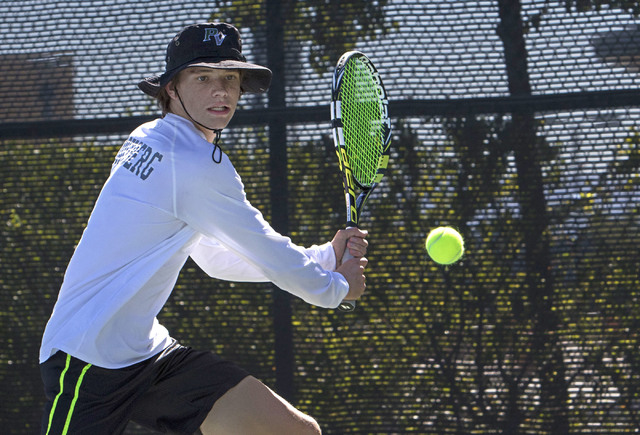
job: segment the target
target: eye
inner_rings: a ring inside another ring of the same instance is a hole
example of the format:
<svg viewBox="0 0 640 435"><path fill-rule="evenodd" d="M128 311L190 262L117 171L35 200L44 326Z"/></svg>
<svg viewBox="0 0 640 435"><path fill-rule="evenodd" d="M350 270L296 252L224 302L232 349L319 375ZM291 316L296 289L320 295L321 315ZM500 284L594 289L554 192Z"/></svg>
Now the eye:
<svg viewBox="0 0 640 435"><path fill-rule="evenodd" d="M239 79L239 76L236 74L230 74L226 75L226 80L231 81L233 81Z"/></svg>
<svg viewBox="0 0 640 435"><path fill-rule="evenodd" d="M199 75L201 76L197 76L196 80L200 82L204 82L208 80L208 77L205 75Z"/></svg>

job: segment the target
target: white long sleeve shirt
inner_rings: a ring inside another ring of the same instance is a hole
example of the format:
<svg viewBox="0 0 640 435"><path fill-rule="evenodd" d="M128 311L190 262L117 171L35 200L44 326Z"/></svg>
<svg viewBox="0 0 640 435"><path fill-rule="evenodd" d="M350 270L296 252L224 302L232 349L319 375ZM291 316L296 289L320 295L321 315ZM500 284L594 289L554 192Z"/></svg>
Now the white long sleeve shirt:
<svg viewBox="0 0 640 435"><path fill-rule="evenodd" d="M59 349L89 363L106 368L121 368L140 362L163 350L171 341L169 333L156 318L170 295L181 269L189 256L210 276L224 280L270 282L314 305L336 308L348 292L348 283L342 275L334 271L336 264L334 251L330 243L309 248L299 247L273 229L247 200L240 177L224 152L220 164L211 161L212 146L190 121L169 113L163 118L142 125L133 132L117 155L110 175L97 200L86 228L68 266L53 312L45 330L40 352L40 361L44 362Z"/></svg>

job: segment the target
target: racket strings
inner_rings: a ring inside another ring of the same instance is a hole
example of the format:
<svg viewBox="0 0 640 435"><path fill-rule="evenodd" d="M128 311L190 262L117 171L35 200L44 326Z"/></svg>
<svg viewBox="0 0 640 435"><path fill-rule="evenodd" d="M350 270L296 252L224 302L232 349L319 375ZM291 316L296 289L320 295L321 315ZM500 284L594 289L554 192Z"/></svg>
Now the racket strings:
<svg viewBox="0 0 640 435"><path fill-rule="evenodd" d="M368 67L359 60L347 62L342 82L341 111L346 151L354 178L363 186L371 186L375 179L380 157L383 151L383 134L382 117L378 87Z"/></svg>

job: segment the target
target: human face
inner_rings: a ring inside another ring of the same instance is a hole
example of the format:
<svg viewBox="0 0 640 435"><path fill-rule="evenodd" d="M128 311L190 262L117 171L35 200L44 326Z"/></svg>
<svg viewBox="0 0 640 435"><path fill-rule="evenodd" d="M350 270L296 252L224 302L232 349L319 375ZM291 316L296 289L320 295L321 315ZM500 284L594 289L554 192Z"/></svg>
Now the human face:
<svg viewBox="0 0 640 435"><path fill-rule="evenodd" d="M240 72L236 70L217 69L198 67L192 67L181 71L178 78L167 85L167 92L172 100L170 104L171 112L192 121L196 127L204 133L208 140L213 140L215 134L209 129L222 129L227 126L234 114L241 94L240 85L241 79ZM182 99L183 107L178 97Z"/></svg>

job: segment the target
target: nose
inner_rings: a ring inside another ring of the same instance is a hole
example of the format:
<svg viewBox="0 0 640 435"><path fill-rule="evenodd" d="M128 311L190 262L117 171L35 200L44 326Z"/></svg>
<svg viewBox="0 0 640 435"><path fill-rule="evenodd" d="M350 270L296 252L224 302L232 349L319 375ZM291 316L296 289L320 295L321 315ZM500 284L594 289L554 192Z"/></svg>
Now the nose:
<svg viewBox="0 0 640 435"><path fill-rule="evenodd" d="M212 94L215 96L224 96L228 94L228 90L225 81L221 79L218 79L213 82L212 90Z"/></svg>

